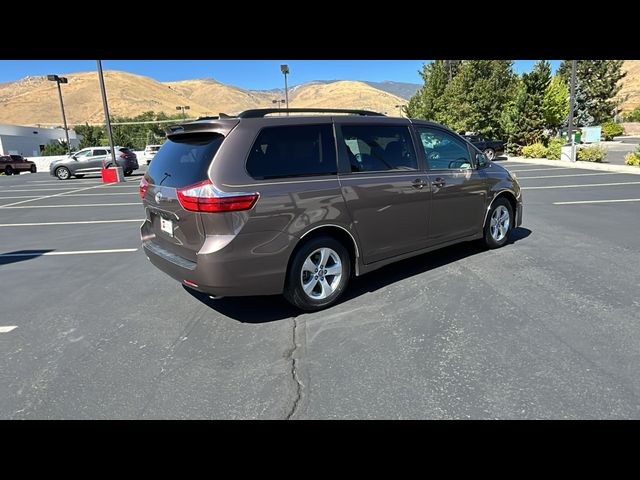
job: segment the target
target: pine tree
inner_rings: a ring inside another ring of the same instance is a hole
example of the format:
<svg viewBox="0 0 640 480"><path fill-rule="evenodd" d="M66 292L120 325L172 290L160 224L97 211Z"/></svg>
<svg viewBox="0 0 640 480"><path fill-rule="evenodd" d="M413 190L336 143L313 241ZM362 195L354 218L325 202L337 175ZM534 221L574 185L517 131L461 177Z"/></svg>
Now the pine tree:
<svg viewBox="0 0 640 480"><path fill-rule="evenodd" d="M584 96L584 103L589 103L589 113L593 118L592 124L601 124L613 118L617 104L616 96L621 88L620 80L624 78L626 73L622 71L623 60L577 60L576 65L576 79L583 86L581 91ZM564 60L557 71L568 87L570 85L571 71L571 61Z"/></svg>
<svg viewBox="0 0 640 480"><path fill-rule="evenodd" d="M512 69L513 61L497 60L469 60L461 63L458 67L457 74L447 86L443 95L443 105L440 122L457 131L473 131L489 136L500 137L503 133L500 117L505 105L514 97L515 91L514 87L516 77Z"/></svg>
<svg viewBox="0 0 640 480"><path fill-rule="evenodd" d="M442 98L446 87L448 83L448 71L443 60L436 60L423 66L423 71L420 73L424 81L424 84L409 101L405 111L409 117L435 121L439 121L442 109Z"/></svg>
<svg viewBox="0 0 640 480"><path fill-rule="evenodd" d="M593 106L592 101L589 99L584 91L583 86L581 81L576 81L573 128L582 127L587 127L596 124L594 116L591 113ZM568 127L568 115L563 124L564 127Z"/></svg>

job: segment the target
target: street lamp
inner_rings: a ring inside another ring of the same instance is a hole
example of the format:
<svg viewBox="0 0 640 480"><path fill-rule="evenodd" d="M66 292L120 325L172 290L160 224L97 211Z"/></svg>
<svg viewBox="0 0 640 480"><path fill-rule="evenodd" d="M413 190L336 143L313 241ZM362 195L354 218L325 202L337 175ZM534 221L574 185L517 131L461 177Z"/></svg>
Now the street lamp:
<svg viewBox="0 0 640 480"><path fill-rule="evenodd" d="M281 107L282 106L280 105L285 103L285 101L284 99L281 99L277 100L272 100L272 103L278 105L278 109L279 111Z"/></svg>
<svg viewBox="0 0 640 480"><path fill-rule="evenodd" d="M183 120L186 120L186 115L185 110L189 110L190 108L190 106L186 105L182 106L176 106L176 110L181 110L183 114Z"/></svg>
<svg viewBox="0 0 640 480"><path fill-rule="evenodd" d="M573 120L575 104L576 71L577 65L577 61L572 59L572 64L570 86L570 108L568 122L568 134L570 139L571 147L571 156L570 161L575 161L575 157L576 153L575 148L575 138L573 134Z"/></svg>
<svg viewBox="0 0 640 480"><path fill-rule="evenodd" d="M110 120L106 90L103 72L102 67L101 60L97 60L97 67L102 99L103 103L103 107L105 118L105 123L109 142L111 158L111 163L112 167L117 168L118 166L116 162L115 155L115 151Z"/></svg>
<svg viewBox="0 0 640 480"><path fill-rule="evenodd" d="M57 75L47 75L47 79L50 81L55 81L57 84L62 114L64 126L67 145L67 153L70 154L71 152L68 132L68 128L64 109L63 100L60 84L63 83L65 84L68 83L68 79L65 77L60 77Z"/></svg>
<svg viewBox="0 0 640 480"><path fill-rule="evenodd" d="M287 75L290 73L288 65L284 64L280 66L282 72L284 76L285 84L285 97L287 111L289 109L288 96L288 92ZM289 115L288 111L286 115Z"/></svg>

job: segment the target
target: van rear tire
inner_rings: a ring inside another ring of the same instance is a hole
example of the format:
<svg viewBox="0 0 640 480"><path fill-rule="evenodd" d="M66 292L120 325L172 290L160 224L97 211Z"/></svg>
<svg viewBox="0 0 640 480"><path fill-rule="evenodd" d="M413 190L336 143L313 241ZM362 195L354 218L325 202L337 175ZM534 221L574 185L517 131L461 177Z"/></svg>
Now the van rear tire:
<svg viewBox="0 0 640 480"><path fill-rule="evenodd" d="M295 306L304 311L317 311L328 307L336 303L346 289L351 273L351 259L348 251L342 243L330 236L322 235L310 239L304 242L294 253L288 269L284 292L285 298Z"/></svg>

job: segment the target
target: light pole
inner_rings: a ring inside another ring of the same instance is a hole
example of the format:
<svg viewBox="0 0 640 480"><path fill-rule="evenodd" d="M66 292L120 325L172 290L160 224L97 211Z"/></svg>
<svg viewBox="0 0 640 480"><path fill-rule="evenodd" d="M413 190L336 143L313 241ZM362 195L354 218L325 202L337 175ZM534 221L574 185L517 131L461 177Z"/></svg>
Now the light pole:
<svg viewBox="0 0 640 480"><path fill-rule="evenodd" d="M108 137L110 147L111 157L112 162L111 163L112 167L117 168L118 166L116 162L115 155L115 151L112 134L106 91L102 67L101 60L97 60L97 66L102 98Z"/></svg>
<svg viewBox="0 0 640 480"><path fill-rule="evenodd" d="M67 153L70 154L71 152L68 131L67 123L66 118L60 84L63 83L65 84L68 83L68 79L65 77L60 77L57 75L47 75L47 79L50 81L55 81L57 84L62 114L64 126L67 145Z"/></svg>
<svg viewBox="0 0 640 480"><path fill-rule="evenodd" d="M176 110L182 110L183 116L183 120L186 120L186 115L185 110L189 110L190 108L190 106L186 105L182 106L176 106Z"/></svg>
<svg viewBox="0 0 640 480"><path fill-rule="evenodd" d="M573 129L573 121L575 98L576 69L577 60L572 60L571 78L570 87L570 108L568 122L568 134L570 138L571 144L571 156L570 160L575 162L575 139L572 133Z"/></svg>
<svg viewBox="0 0 640 480"><path fill-rule="evenodd" d="M285 97L287 111L289 109L288 96L288 92L287 75L290 73L288 65L284 64L280 66L282 72L284 76L285 84ZM289 115L288 111L286 115Z"/></svg>

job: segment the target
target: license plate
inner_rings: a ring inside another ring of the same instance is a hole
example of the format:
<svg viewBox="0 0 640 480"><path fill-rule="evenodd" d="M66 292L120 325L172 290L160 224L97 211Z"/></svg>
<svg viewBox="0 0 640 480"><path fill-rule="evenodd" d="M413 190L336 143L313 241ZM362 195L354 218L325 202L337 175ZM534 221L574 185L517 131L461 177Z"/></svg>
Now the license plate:
<svg viewBox="0 0 640 480"><path fill-rule="evenodd" d="M167 233L171 236L173 236L173 225L171 220L167 220L163 218L160 219L161 223L161 229L162 231Z"/></svg>

